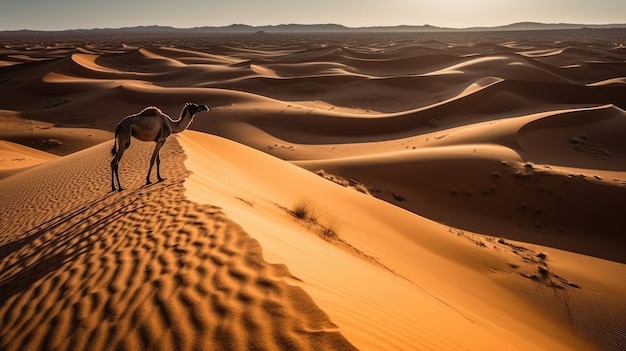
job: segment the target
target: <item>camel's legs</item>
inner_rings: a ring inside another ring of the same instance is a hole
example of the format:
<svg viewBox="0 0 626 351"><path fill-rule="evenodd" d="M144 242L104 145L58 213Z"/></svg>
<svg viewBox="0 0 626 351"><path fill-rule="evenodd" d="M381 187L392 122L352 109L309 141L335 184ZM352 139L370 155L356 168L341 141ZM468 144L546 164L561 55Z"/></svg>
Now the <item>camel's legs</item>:
<svg viewBox="0 0 626 351"><path fill-rule="evenodd" d="M157 169L157 177L159 182L160 182L166 179L164 178L162 178L160 174L160 151L157 155L156 161Z"/></svg>
<svg viewBox="0 0 626 351"><path fill-rule="evenodd" d="M153 152L153 154L150 161L150 165L148 173L146 179L146 185L151 184L150 177L151 172L154 164L156 160L157 166L157 176L159 181L163 180L160 175L160 161L159 152L165 141L165 139L159 139Z"/></svg>
<svg viewBox="0 0 626 351"><path fill-rule="evenodd" d="M112 191L116 191L115 180L116 180L119 187L119 191L120 191L124 190L120 182L118 169L119 167L119 163L126 148L123 144L122 146L118 147L117 153L115 155L112 161L111 162L111 167L112 175L111 177Z"/></svg>

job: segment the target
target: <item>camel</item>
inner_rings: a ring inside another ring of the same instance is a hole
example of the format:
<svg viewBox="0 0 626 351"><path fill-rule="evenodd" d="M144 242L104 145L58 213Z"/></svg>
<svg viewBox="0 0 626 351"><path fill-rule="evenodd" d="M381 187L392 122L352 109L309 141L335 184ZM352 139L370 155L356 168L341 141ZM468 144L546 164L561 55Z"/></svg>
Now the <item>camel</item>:
<svg viewBox="0 0 626 351"><path fill-rule="evenodd" d="M141 141L152 141L156 142L156 146L151 157L150 164L146 181L146 185L151 184L150 177L153 166L156 160L157 176L159 183L165 179L160 176L160 159L159 152L168 137L173 133L178 133L184 131L191 123L196 113L210 110L206 105L199 105L195 103L187 103L182 110L178 120L173 120L156 107L152 106L145 108L141 112L127 116L117 124L115 131L115 139L112 154L114 157L111 162L111 177L112 191L116 190L115 179L119 187L119 191L123 190L119 177L118 166L124 152L130 145L131 136Z"/></svg>

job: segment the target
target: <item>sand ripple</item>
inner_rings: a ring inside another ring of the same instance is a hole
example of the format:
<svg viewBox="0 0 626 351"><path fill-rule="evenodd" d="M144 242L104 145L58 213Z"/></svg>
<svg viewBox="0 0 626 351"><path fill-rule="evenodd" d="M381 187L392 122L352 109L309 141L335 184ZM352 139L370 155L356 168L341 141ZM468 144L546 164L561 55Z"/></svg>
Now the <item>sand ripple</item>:
<svg viewBox="0 0 626 351"><path fill-rule="evenodd" d="M108 193L107 161L108 143L64 160L59 166L45 168L50 177L43 180L49 186L38 194L28 194L29 179L39 178L37 169L20 174L23 179L0 199L5 210L1 221L2 243L0 253L0 348L8 350L88 349L92 350L113 349L230 350L253 349L313 350L326 349L353 349L336 327L303 290L291 284L298 282L283 265L270 265L263 260L260 245L215 207L195 204L185 199L182 181L187 173L181 148L173 138L163 148L164 166L163 174L173 179L152 186L140 187L141 172L132 169L148 159L151 144L134 145L125 156L121 173L130 190L120 193ZM25 210L35 222L20 220ZM27 196L33 201L15 201L15 196ZM35 208L35 201L46 206ZM62 184L52 179L67 179ZM89 194L86 198L73 192Z"/></svg>

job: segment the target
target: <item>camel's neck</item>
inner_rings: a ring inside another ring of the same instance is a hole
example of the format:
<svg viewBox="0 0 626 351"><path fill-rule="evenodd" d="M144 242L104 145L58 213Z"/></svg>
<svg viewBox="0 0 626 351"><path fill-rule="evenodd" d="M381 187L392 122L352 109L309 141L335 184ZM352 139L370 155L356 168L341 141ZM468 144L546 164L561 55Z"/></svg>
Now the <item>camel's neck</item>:
<svg viewBox="0 0 626 351"><path fill-rule="evenodd" d="M179 119L175 121L168 118L167 119L170 129L172 133L179 133L183 131L190 125L192 121L194 116L190 112L186 105L181 112Z"/></svg>

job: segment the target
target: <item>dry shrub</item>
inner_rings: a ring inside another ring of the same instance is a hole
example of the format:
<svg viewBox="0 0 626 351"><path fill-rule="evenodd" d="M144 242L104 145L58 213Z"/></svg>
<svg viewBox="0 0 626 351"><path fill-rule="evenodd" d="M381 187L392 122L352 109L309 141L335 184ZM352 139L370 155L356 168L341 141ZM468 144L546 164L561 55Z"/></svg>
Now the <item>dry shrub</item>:
<svg viewBox="0 0 626 351"><path fill-rule="evenodd" d="M293 206L291 211L292 215L301 220L308 220L315 221L314 210L312 203L306 199L299 199Z"/></svg>
<svg viewBox="0 0 626 351"><path fill-rule="evenodd" d="M315 207L309 199L301 199L294 203L294 204L289 212L301 222L302 220L308 229L318 233L323 238L327 240L332 239L338 239L337 229L338 227L338 220L332 216L325 219L323 223L318 220L318 216L315 210Z"/></svg>

